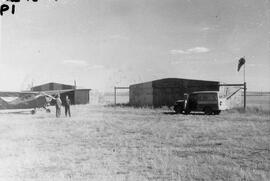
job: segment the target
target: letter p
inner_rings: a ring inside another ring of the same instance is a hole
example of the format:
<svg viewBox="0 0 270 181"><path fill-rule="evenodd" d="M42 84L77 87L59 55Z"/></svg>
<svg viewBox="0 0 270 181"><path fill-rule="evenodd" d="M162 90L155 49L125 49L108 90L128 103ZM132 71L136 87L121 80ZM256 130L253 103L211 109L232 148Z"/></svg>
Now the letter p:
<svg viewBox="0 0 270 181"><path fill-rule="evenodd" d="M2 4L0 8L0 15L3 16L3 12L6 11L10 10L9 9L9 6L6 4Z"/></svg>

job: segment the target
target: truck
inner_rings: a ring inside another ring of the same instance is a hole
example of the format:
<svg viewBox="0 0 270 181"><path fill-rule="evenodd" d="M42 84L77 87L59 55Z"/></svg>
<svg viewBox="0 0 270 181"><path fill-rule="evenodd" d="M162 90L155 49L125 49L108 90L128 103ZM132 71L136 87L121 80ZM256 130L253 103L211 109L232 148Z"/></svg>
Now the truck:
<svg viewBox="0 0 270 181"><path fill-rule="evenodd" d="M188 114L191 112L202 112L206 114L206 115L210 115L215 114L215 115L220 114L221 111L226 109L226 98L224 98L220 95L218 91L196 91L198 92L193 92L189 94L184 94L184 100L177 100L174 105L173 108L176 113L181 113Z"/></svg>

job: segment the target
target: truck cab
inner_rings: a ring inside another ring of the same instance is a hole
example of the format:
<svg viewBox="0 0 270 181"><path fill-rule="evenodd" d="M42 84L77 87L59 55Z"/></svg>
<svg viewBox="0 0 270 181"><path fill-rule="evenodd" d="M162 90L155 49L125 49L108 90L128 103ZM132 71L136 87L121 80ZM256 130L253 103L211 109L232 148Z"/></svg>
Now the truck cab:
<svg viewBox="0 0 270 181"><path fill-rule="evenodd" d="M199 112L203 112L208 115L215 114L219 114L221 111L226 109L225 103L225 99L220 96L218 91L200 91L196 92L192 92L191 94L185 94L184 99L185 100L177 100L174 105L174 111L177 113L183 113L188 114L192 111Z"/></svg>

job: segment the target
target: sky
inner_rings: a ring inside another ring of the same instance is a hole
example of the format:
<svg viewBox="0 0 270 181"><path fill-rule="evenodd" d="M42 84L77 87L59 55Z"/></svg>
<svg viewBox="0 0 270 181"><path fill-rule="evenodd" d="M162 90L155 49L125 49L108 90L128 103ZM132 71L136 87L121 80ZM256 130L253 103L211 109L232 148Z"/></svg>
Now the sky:
<svg viewBox="0 0 270 181"><path fill-rule="evenodd" d="M71 84L76 80L78 87L96 89L102 91L113 91L113 86L128 86L132 84L164 78L182 78L219 81L229 83L243 83L243 68L237 73L238 60L245 55L246 62L246 79L248 91L270 91L270 10L270 0L149 0L60 0L56 1L50 0L45 0L34 3L22 0L16 4L16 11L14 15L9 12L0 17L1 42L0 63L0 91L15 91L26 90L29 86L52 82Z"/></svg>

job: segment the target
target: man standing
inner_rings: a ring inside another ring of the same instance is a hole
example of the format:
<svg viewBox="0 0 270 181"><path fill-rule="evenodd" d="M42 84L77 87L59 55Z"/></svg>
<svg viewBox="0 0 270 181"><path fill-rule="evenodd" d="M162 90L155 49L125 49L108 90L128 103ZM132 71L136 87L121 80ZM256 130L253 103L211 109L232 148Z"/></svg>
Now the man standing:
<svg viewBox="0 0 270 181"><path fill-rule="evenodd" d="M71 117L70 108L71 101L70 100L67 94L66 98L65 109L65 115L67 118L67 113L69 117Z"/></svg>
<svg viewBox="0 0 270 181"><path fill-rule="evenodd" d="M61 108L62 102L60 98L60 96L58 93L56 96L56 117L59 118L61 114Z"/></svg>

